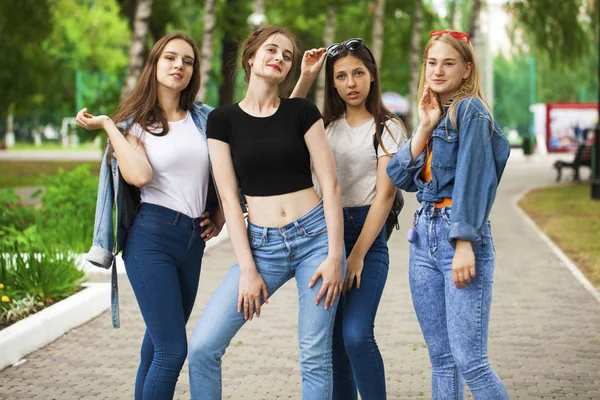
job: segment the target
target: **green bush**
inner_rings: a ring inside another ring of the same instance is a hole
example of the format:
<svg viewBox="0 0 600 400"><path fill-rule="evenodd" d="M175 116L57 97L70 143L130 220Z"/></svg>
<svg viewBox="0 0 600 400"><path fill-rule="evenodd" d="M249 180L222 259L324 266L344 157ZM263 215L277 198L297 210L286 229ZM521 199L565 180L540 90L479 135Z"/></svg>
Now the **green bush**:
<svg viewBox="0 0 600 400"><path fill-rule="evenodd" d="M55 175L43 177L40 182L46 189L45 193L41 196L42 208L37 214L37 222L40 234L45 242L52 243L59 248L80 253L88 250L92 239L94 222L98 178L91 174L89 165L84 164L68 172L61 170Z"/></svg>
<svg viewBox="0 0 600 400"><path fill-rule="evenodd" d="M6 279L10 292L17 298L22 298L29 294L48 305L76 293L84 279L84 272L77 267L75 256L54 250L38 253L33 252L25 253L18 253L4 256L4 261L7 265L6 270Z"/></svg>
<svg viewBox="0 0 600 400"><path fill-rule="evenodd" d="M33 206L24 203L15 192L12 188L0 192L0 236L3 230L12 228L16 230L23 230L35 222L35 210Z"/></svg>

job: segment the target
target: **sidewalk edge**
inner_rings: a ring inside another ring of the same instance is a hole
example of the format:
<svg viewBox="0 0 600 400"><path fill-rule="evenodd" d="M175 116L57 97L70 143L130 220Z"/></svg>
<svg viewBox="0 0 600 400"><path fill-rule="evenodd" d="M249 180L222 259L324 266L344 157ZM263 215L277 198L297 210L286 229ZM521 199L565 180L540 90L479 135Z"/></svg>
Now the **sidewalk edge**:
<svg viewBox="0 0 600 400"><path fill-rule="evenodd" d="M518 203L525 195L534 190L547 187L547 185L540 185L538 186L530 187L513 198L513 206L516 211L548 246L560 260L564 266L566 266L581 285L600 303L600 293L575 264L552 240L547 234L543 232L528 214L520 207Z"/></svg>
<svg viewBox="0 0 600 400"><path fill-rule="evenodd" d="M110 305L110 283L84 283L85 289L0 331L0 371L5 368L17 362L27 355L51 343L67 332L89 321L107 310Z"/></svg>

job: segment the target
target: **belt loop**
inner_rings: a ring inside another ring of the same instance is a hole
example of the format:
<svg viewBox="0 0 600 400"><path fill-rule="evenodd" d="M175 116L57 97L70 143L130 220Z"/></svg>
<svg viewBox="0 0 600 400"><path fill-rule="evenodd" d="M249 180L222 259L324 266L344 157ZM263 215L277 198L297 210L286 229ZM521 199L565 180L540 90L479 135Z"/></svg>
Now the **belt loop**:
<svg viewBox="0 0 600 400"><path fill-rule="evenodd" d="M262 235L262 239L263 238L267 237L268 233L268 229L267 227L263 227Z"/></svg>
<svg viewBox="0 0 600 400"><path fill-rule="evenodd" d="M177 226L179 219L181 213L180 212L176 212L174 220L172 224Z"/></svg>

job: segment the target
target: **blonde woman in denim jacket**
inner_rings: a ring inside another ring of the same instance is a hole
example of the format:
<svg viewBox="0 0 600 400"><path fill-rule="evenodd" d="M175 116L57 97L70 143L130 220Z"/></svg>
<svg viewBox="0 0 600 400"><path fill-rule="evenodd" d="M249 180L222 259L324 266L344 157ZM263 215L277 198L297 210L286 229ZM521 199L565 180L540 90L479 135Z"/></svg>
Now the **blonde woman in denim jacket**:
<svg viewBox="0 0 600 400"><path fill-rule="evenodd" d="M433 31L424 52L424 62L419 91L420 102L418 108L420 123L412 138L404 144L388 164L387 172L397 187L416 193L421 204L415 213L413 229L409 230L410 252L410 285L414 307L427 345L432 366L432 391L434 400L464 399L463 387L465 380L476 400L503 400L509 398L504 385L488 362L487 343L495 258L495 250L488 218L510 150L508 142L495 122L481 92L478 66L467 34L453 31Z"/></svg>
<svg viewBox="0 0 600 400"><path fill-rule="evenodd" d="M195 43L185 34L177 31L158 40L151 51L134 92L117 109L112 119L105 115L95 116L82 109L77 116L77 124L88 130L104 129L107 133L121 174L127 184L140 188L141 204L125 241L123 255L126 270L146 326L141 348L141 359L135 383L135 400L172 399L178 377L187 355L186 323L191 313L197 292L202 258L206 241L218 234L223 224L222 214L219 209L212 217L214 224L206 212L208 188L211 178L206 135L199 124L198 115L210 110L200 112L194 104L194 98L199 88L199 54ZM125 127L125 135L120 131L117 124Z"/></svg>

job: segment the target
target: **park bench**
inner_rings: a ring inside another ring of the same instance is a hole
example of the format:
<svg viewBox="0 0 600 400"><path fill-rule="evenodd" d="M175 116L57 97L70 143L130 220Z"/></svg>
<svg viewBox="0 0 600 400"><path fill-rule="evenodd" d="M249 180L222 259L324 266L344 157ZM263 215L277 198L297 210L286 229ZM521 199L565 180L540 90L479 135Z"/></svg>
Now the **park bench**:
<svg viewBox="0 0 600 400"><path fill-rule="evenodd" d="M562 161L564 160L558 160L554 163L554 167L557 171L556 182L560 181L562 176L562 168L572 168L574 171L574 175L573 179L576 183L580 181L579 168L585 166L591 168L592 152L593 146L590 144L580 144L577 148L573 162Z"/></svg>

